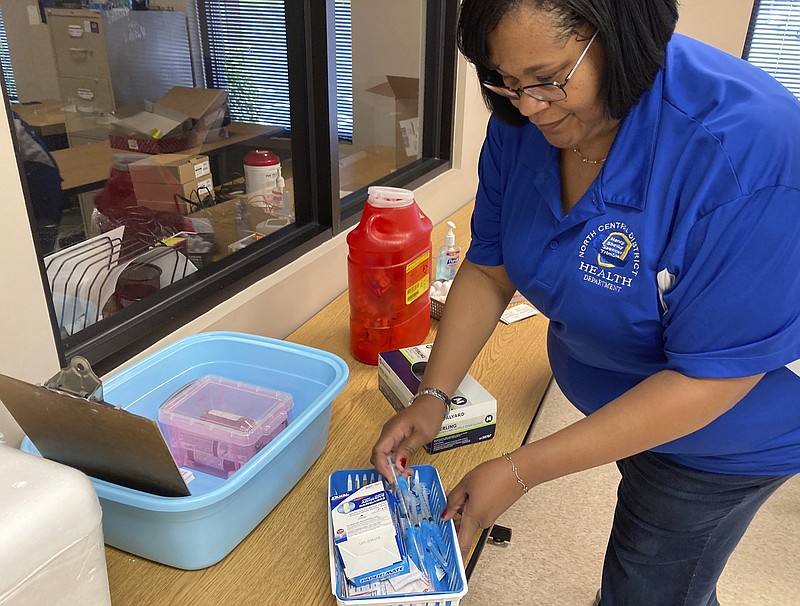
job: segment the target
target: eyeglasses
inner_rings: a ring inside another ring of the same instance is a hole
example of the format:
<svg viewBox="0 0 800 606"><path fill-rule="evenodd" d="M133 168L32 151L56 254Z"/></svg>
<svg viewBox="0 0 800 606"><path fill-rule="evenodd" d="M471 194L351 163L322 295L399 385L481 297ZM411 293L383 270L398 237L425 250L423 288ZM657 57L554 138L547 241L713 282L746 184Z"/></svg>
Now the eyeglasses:
<svg viewBox="0 0 800 606"><path fill-rule="evenodd" d="M488 82L482 82L482 85L489 90L506 98L513 100L519 100L523 93L535 99L547 102L553 102L562 100L567 97L565 87L582 61L592 44L598 33L596 31L585 48L574 66L569 72L562 83L555 82L535 84L516 89Z"/></svg>

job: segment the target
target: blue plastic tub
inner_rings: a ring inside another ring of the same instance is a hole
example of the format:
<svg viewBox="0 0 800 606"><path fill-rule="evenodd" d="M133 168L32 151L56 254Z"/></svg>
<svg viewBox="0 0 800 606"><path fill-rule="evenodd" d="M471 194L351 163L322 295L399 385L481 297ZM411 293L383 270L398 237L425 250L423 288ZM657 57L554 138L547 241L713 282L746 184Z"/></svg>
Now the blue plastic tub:
<svg viewBox="0 0 800 606"><path fill-rule="evenodd" d="M157 420L159 406L183 385L210 374L290 393L294 402L287 427L259 453L227 479L194 470L195 479L189 484L191 497L160 497L92 478L103 510L103 530L106 543L127 552L181 569L201 569L220 561L253 530L291 489L321 454L327 441L332 401L345 385L350 371L342 358L321 350L264 337L228 332L211 332L194 335L171 344L103 381L104 400L143 416ZM21 447L24 451L39 454L26 437Z"/></svg>

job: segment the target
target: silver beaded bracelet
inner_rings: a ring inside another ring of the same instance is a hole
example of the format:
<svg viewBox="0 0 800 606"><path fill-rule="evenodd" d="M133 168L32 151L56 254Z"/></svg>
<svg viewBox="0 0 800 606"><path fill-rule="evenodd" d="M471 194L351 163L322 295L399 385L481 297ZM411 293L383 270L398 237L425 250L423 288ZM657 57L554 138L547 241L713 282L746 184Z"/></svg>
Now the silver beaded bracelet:
<svg viewBox="0 0 800 606"><path fill-rule="evenodd" d="M445 409L445 418L449 413L451 400L444 392L436 388L429 387L420 390L409 400L408 405L409 406L419 397L425 395L430 395L440 399L444 403Z"/></svg>
<svg viewBox="0 0 800 606"><path fill-rule="evenodd" d="M512 471L516 478L517 483L522 486L523 494L527 494L529 490L527 486L521 478L518 473L518 469L511 458L510 454L508 452L504 452L503 455L511 464L512 468Z"/></svg>

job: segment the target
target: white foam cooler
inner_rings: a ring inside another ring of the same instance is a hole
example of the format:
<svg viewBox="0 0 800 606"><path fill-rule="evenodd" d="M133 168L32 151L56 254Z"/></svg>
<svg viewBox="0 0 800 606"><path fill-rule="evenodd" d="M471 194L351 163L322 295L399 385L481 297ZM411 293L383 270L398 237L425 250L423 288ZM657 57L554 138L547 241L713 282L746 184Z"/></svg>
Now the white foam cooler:
<svg viewBox="0 0 800 606"><path fill-rule="evenodd" d="M0 571L0 606L65 606L70 605L103 606L111 604L109 593L101 521L101 509L91 481L82 473L72 468L22 452L12 447L0 444Z"/></svg>

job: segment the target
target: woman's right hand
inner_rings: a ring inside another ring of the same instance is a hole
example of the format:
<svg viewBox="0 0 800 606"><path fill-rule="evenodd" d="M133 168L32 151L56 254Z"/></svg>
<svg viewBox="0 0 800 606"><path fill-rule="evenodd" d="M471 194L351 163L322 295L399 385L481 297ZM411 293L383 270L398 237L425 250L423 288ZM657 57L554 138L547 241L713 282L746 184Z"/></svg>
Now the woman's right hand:
<svg viewBox="0 0 800 606"><path fill-rule="evenodd" d="M384 425L381 434L372 451L371 461L376 470L389 481L393 479L389 464L389 457L404 475L409 476L413 473L407 466L407 462L418 448L433 440L439 432L445 415L442 401L433 396L424 395L417 398L412 405L398 413Z"/></svg>

